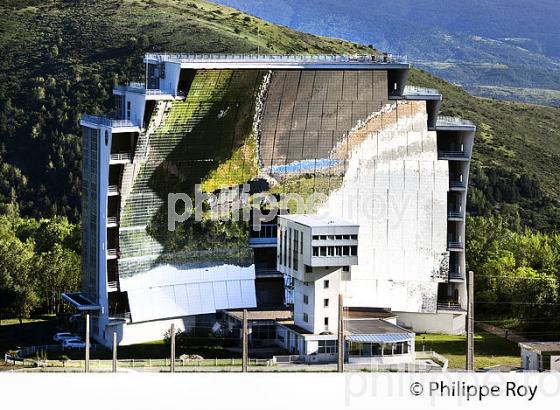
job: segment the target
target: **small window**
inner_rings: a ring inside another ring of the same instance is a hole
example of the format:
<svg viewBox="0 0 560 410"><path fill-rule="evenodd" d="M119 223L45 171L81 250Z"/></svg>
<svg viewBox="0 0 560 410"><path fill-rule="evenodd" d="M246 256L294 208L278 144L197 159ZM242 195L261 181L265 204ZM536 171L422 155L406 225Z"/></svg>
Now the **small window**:
<svg viewBox="0 0 560 410"><path fill-rule="evenodd" d="M345 256L349 256L350 250L349 246L343 246L343 255Z"/></svg>
<svg viewBox="0 0 560 410"><path fill-rule="evenodd" d="M333 246L329 246L327 249L327 255L330 256L334 256L334 248Z"/></svg>
<svg viewBox="0 0 560 410"><path fill-rule="evenodd" d="M327 236L325 235L321 235L320 238L322 240L326 240L327 238Z"/></svg>
<svg viewBox="0 0 560 410"><path fill-rule="evenodd" d="M319 240L320 239L319 235L313 235L313 240Z"/></svg>
<svg viewBox="0 0 560 410"><path fill-rule="evenodd" d="M357 254L357 246L351 246L350 249L351 247L350 251L351 249L351 256L356 256Z"/></svg>
<svg viewBox="0 0 560 410"><path fill-rule="evenodd" d="M303 321L307 323L309 320L308 315L307 313L303 313Z"/></svg>
<svg viewBox="0 0 560 410"><path fill-rule="evenodd" d="M327 298L328 299L324 299L324 306L325 308L329 307L329 299Z"/></svg>
<svg viewBox="0 0 560 410"><path fill-rule="evenodd" d="M356 235L351 235L351 239L353 240L357 240L358 238L358 236Z"/></svg>
<svg viewBox="0 0 560 410"><path fill-rule="evenodd" d="M329 324L329 319L330 318L326 317L324 319L324 325L327 327Z"/></svg>
<svg viewBox="0 0 560 410"><path fill-rule="evenodd" d="M343 266L343 272L350 272L350 266Z"/></svg>
<svg viewBox="0 0 560 410"><path fill-rule="evenodd" d="M325 289L329 288L329 280L324 280L324 287Z"/></svg>
<svg viewBox="0 0 560 410"><path fill-rule="evenodd" d="M314 257L319 256L319 247L313 247L313 255Z"/></svg>
<svg viewBox="0 0 560 410"><path fill-rule="evenodd" d="M350 239L350 235L343 235L343 239L345 240L349 240Z"/></svg>
<svg viewBox="0 0 560 410"><path fill-rule="evenodd" d="M335 255L338 256L342 256L342 246L336 246L335 249Z"/></svg>
<svg viewBox="0 0 560 410"><path fill-rule="evenodd" d="M300 254L303 254L303 232L301 232L300 235Z"/></svg>
<svg viewBox="0 0 560 410"><path fill-rule="evenodd" d="M309 299L307 294L306 296L304 293L303 298L303 302L304 304L308 304L309 303Z"/></svg>
<svg viewBox="0 0 560 410"><path fill-rule="evenodd" d="M328 240L335 240L335 236L333 235L328 235Z"/></svg>
<svg viewBox="0 0 560 410"><path fill-rule="evenodd" d="M343 236L341 235L336 235L336 240L342 240L343 238Z"/></svg>
<svg viewBox="0 0 560 410"><path fill-rule="evenodd" d="M320 256L326 256L327 254L327 247L322 246L321 248L320 246Z"/></svg>

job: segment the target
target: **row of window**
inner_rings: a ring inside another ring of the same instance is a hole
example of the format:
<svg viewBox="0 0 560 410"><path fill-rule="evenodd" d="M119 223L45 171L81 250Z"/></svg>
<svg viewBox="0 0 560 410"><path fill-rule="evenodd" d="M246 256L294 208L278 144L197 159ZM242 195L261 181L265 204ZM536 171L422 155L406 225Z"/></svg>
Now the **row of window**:
<svg viewBox="0 0 560 410"><path fill-rule="evenodd" d="M323 257L328 257L351 256L357 256L357 248L356 244L351 246L313 246L313 256L316 257L320 256Z"/></svg>
<svg viewBox="0 0 560 410"><path fill-rule="evenodd" d="M308 314L304 312L303 315L303 320L306 324L307 323L309 322L309 318ZM329 321L329 317L324 317L324 323L325 329L328 329Z"/></svg>
<svg viewBox="0 0 560 410"><path fill-rule="evenodd" d="M327 298L326 297L323 301L323 307L327 308L328 306L329 308L329 299ZM309 300L308 295L304 294L303 297L303 303L305 304L309 304Z"/></svg>
<svg viewBox="0 0 560 410"><path fill-rule="evenodd" d="M313 240L356 240L358 239L358 235L354 234L351 235L348 234L344 235L313 235Z"/></svg>

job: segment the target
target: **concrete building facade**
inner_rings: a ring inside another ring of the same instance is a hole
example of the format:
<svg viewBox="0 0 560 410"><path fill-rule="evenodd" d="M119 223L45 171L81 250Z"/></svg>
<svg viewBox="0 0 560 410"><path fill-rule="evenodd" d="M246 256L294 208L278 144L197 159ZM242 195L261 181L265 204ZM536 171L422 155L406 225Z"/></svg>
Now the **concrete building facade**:
<svg viewBox="0 0 560 410"><path fill-rule="evenodd" d="M466 299L464 243L466 195L475 128L469 121L438 116L442 96L435 90L405 86L410 65L387 56L275 56L146 54L145 82L115 87L115 118L84 115L81 120L84 149L83 176L83 277L81 293L63 295L76 309L93 312L92 336L107 345L116 330L121 345L160 339L172 323L186 330L197 326L197 316L244 308L256 308L281 304L293 310L293 324L279 324L278 343L286 347L310 342L313 350L332 355L329 342L319 344L321 332L324 340L336 340L338 296L341 292L347 308L387 308L397 314L396 324L413 330L461 334L464 330ZM283 215L252 230L245 221L223 222L212 219L206 209L202 221L185 221L174 231L167 230L168 194L179 193L194 195L199 184L205 193L229 195L221 202L206 201L208 209L242 200L241 184L250 184L249 198L258 193L299 193L304 199L320 193L323 198L308 215ZM331 226L320 226L326 221L337 221Z"/></svg>

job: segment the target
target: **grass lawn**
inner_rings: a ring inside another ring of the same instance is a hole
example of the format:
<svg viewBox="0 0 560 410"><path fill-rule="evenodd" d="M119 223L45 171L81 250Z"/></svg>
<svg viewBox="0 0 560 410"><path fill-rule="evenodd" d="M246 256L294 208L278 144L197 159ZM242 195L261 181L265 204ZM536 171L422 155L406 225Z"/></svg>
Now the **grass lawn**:
<svg viewBox="0 0 560 410"><path fill-rule="evenodd" d="M496 365L504 365L519 366L520 362L520 354L517 344L480 330L475 333L475 367L478 369ZM449 361L449 368L465 368L466 340L466 336L454 336L439 334L416 334L416 350L421 352L424 344L424 350L432 350L446 357Z"/></svg>

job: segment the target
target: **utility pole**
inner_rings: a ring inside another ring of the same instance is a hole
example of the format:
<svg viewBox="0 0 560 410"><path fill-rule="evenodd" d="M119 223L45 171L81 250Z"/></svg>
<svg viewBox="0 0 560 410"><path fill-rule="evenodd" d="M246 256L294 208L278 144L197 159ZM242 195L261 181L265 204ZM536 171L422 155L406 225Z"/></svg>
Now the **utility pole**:
<svg viewBox="0 0 560 410"><path fill-rule="evenodd" d="M171 342L170 363L170 372L173 373L175 372L175 327L174 323L172 323L170 332L171 332L170 338Z"/></svg>
<svg viewBox="0 0 560 410"><path fill-rule="evenodd" d="M86 319L85 340L85 367L84 371L87 373L89 372L90 350L90 316L88 312L86 315Z"/></svg>
<svg viewBox="0 0 560 410"><path fill-rule="evenodd" d="M113 343L112 347L113 351L111 352L113 353L112 358L113 359L112 364L112 372L115 373L117 372L117 333L115 332L113 332Z"/></svg>
<svg viewBox="0 0 560 410"><path fill-rule="evenodd" d="M344 372L344 332L343 309L343 295L339 293L338 304L338 338L337 343L337 372Z"/></svg>
<svg viewBox="0 0 560 410"><path fill-rule="evenodd" d="M467 278L467 296L468 300L467 309L467 342L466 365L466 371L474 371L474 275L472 271L469 271Z"/></svg>
<svg viewBox="0 0 560 410"><path fill-rule="evenodd" d="M242 372L248 372L248 326L247 313L247 309L243 309L243 318L242 341Z"/></svg>

